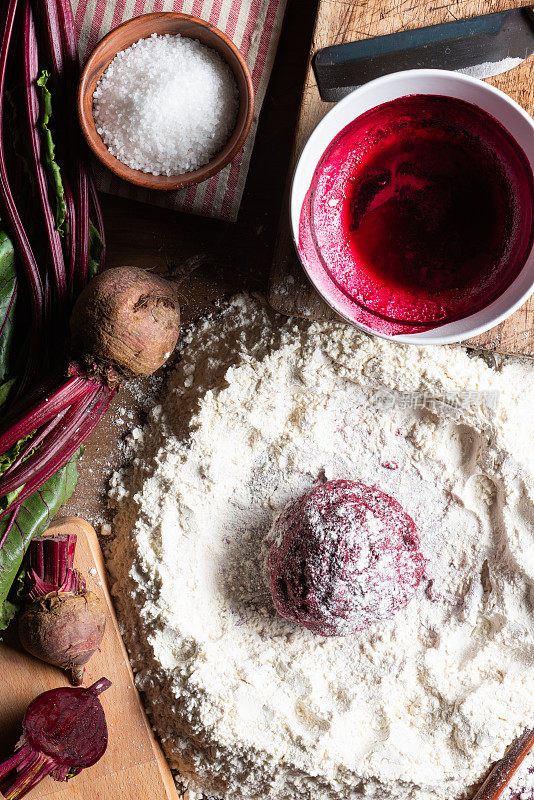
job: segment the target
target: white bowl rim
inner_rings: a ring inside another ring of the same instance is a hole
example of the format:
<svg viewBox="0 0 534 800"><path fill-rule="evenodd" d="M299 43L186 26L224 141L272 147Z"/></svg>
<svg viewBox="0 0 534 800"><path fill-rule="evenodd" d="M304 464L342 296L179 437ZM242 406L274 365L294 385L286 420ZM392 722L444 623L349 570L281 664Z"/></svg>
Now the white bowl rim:
<svg viewBox="0 0 534 800"><path fill-rule="evenodd" d="M529 260L534 257L534 243L519 274L509 287L491 303L473 314L451 323L433 328L420 333L390 335L379 332L362 323L357 323L350 319L327 298L316 284L302 259L298 244L298 235L301 204L295 217L293 212L295 188L305 158L309 150L324 128L328 126L331 115L338 113L353 102L355 96L386 84L413 78L415 82L425 78L435 78L439 81L446 80L473 85L498 97L521 115L531 128L534 138L534 119L512 98L503 91L480 79L451 70L422 68L400 71L381 76L358 87L334 105L319 122L310 134L299 155L291 178L289 200L289 218L292 240L301 265L307 278L322 298L337 315L351 325L377 337L398 343L418 345L434 345L464 342L490 330L508 318L526 302L534 292L534 277L527 288L514 303L510 304L505 311L490 317L483 323L477 324L461 333L447 332L439 333L440 329L445 329L483 314L511 288L523 272ZM336 134L333 134L324 147L324 152ZM416 85L409 94L418 94ZM443 92L443 96L455 97L451 93ZM341 131L346 125L342 125L337 132Z"/></svg>

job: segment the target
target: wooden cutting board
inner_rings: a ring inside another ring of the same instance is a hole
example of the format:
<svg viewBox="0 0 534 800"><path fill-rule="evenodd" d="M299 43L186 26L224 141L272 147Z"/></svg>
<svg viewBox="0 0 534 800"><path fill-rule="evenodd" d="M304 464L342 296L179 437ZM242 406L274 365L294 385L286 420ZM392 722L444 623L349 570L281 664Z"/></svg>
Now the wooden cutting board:
<svg viewBox="0 0 534 800"><path fill-rule="evenodd" d="M107 624L100 652L95 653L85 670L84 685L89 685L102 676L110 679L113 685L100 696L106 714L109 740L107 751L98 763L66 783L57 782L47 776L28 796L34 800L179 800L179 795L170 771L149 724L133 681L133 677L125 648L120 635L115 614L106 583L104 561L94 529L82 518L70 517L58 521L50 528L50 532L74 533L78 536L75 565L85 575L88 588L101 597L107 607ZM19 648L15 631L10 629L0 645L0 706L0 756L2 760L11 754L21 732L21 721L26 707L40 693L49 689L69 685L64 673L31 657Z"/></svg>
<svg viewBox="0 0 534 800"><path fill-rule="evenodd" d="M289 175L291 177L297 158L312 131L333 104L321 102L312 67L312 57L322 47L487 13L530 4L529 0L450 0L446 3L441 0L320 0L300 111ZM269 299L271 305L281 313L317 319L336 319L336 315L319 296L307 279L297 259L290 233L287 197L286 193L270 280ZM469 346L507 353L534 357L534 297L507 320L488 332L466 342ZM514 70L486 80L513 98L530 113L534 115L534 58L530 58Z"/></svg>

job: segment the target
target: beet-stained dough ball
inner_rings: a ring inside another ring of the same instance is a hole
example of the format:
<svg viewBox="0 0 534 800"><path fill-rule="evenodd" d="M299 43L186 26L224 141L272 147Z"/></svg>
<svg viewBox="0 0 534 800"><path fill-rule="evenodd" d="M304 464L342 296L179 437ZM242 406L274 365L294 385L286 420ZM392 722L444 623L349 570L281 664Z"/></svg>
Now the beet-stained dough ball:
<svg viewBox="0 0 534 800"><path fill-rule="evenodd" d="M412 598L424 573L426 562L419 548L419 540L414 522L396 500L374 487L369 487L360 482L338 479L315 487L288 505L275 523L272 533L273 541L269 558L272 597L276 608L282 616L307 628L317 634L327 636L352 634L389 618Z"/></svg>

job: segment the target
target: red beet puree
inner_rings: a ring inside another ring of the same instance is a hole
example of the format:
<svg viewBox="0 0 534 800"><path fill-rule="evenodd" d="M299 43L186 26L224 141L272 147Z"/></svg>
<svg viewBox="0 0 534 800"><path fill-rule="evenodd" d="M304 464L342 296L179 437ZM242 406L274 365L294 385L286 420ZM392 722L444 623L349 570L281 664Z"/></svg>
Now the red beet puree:
<svg viewBox="0 0 534 800"><path fill-rule="evenodd" d="M534 194L533 175L525 155L510 134L492 117L472 104L444 96L412 95L380 105L355 119L330 143L317 168L301 212L299 246L302 257L324 290L326 277L347 316L380 332L391 334L425 330L468 315L489 304L509 286L523 266L532 246Z"/></svg>

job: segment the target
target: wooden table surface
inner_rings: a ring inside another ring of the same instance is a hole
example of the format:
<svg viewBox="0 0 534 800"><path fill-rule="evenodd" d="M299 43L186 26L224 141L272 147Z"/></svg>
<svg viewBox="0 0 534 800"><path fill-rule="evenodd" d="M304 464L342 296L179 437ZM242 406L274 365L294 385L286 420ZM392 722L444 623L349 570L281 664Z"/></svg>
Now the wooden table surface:
<svg viewBox="0 0 534 800"><path fill-rule="evenodd" d="M192 321L215 302L240 290L257 291L266 295L283 197L317 7L317 0L289 0L276 59L262 111L248 178L238 221L230 223L174 212L109 195L101 195L107 241L107 264L111 266L129 265L170 270L181 277L182 320ZM132 426L132 417L139 418L140 395L146 394L146 383L120 394L102 424L87 443L85 453L79 464L80 475L77 490L62 512L83 515L97 523L106 514L102 499L108 476L121 461L120 436ZM150 396L144 402L150 405Z"/></svg>

